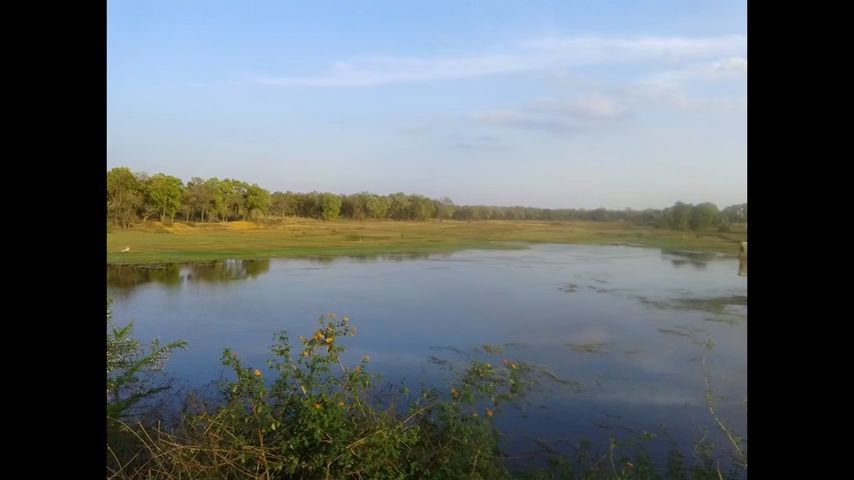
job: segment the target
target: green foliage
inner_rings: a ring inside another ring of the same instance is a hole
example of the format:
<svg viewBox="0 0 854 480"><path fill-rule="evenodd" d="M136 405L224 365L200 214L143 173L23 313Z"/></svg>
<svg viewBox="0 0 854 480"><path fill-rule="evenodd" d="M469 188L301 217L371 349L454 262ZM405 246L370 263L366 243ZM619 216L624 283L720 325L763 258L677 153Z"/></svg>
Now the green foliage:
<svg viewBox="0 0 854 480"><path fill-rule="evenodd" d="M153 375L161 371L169 355L173 350L186 348L186 341L176 341L163 346L156 338L152 341L147 352L137 340L130 337L134 326L130 323L120 328L113 325L110 305L112 300L108 299L107 306L106 381L107 379L106 400L107 417L116 419L133 415L139 413L136 409L142 401L168 389L166 385L155 386Z"/></svg>
<svg viewBox="0 0 854 480"><path fill-rule="evenodd" d="M670 228L677 230L686 230L688 229L692 206L678 201L669 211L670 223Z"/></svg>
<svg viewBox="0 0 854 480"><path fill-rule="evenodd" d="M719 213L712 203L703 203L696 206L678 202L673 207L662 210L649 209L636 211L629 208L621 210L547 209L517 206L456 206L450 198L432 199L416 194L395 193L387 196L364 192L348 195L321 193L270 192L256 185L233 179L220 180L215 177L205 180L194 176L183 189L181 179L161 174L149 178L143 173L134 174L124 166L109 170L107 181L107 212L113 224L126 228L139 218L144 220L155 214L172 219L179 211L186 221L221 221L265 217L268 213L278 217L291 216L329 220L340 218L384 220L388 219L414 221L441 220L527 220L550 221L620 221L677 230L704 230L717 224L718 220L731 223L745 223L747 219L747 204L732 205Z"/></svg>
<svg viewBox="0 0 854 480"><path fill-rule="evenodd" d="M317 199L317 217L324 220L331 220L339 218L341 212L342 200L340 196L330 193L321 193Z"/></svg>
<svg viewBox="0 0 854 480"><path fill-rule="evenodd" d="M356 332L347 317L321 316L317 330L293 347L285 331L277 335L271 350L274 356L265 367L246 365L235 352L224 350L221 362L233 373L233 378L221 384L222 400L213 406L200 404L186 410L180 423L169 431L158 424L148 426L124 424L108 433L108 478L327 479L446 479L455 478L478 479L653 479L692 480L740 478L738 469L723 473L710 443L698 442L694 462L689 462L675 449L661 472L645 452L644 444L655 440L659 435L644 431L631 455L620 454L627 444L614 438L605 454L593 455L584 441L574 455L563 454L542 443L543 453L549 463L546 469L512 472L499 448L499 434L494 421L507 407L518 402L535 384L536 367L505 359L495 365L484 361L466 363L447 387L426 389L415 395L403 387L390 399L379 395L375 385L379 377L368 372L369 358L364 356L358 364L347 366L342 359L342 339ZM129 327L113 331L119 345L127 344ZM503 353L501 347L483 345L481 351L495 356ZM111 347L116 351L139 351L139 345L131 342L127 347Z"/></svg>
<svg viewBox="0 0 854 480"><path fill-rule="evenodd" d="M176 431L151 431L151 427L125 426L124 432L134 431L143 444L135 459L147 458L136 470L158 478L361 478L384 479L417 478L470 478L493 479L509 478L498 448L498 436L492 421L503 406L521 396L530 382L525 378L528 370L508 360L501 367L475 361L448 390L429 389L416 396L402 388L390 402L374 394L376 376L369 374L367 356L354 366L344 366L340 338L356 334L348 319L330 315L320 318L319 326L310 338L300 338L301 345L293 348L286 333L279 334L272 349L274 356L265 369L244 365L237 354L226 349L221 360L234 374L234 379L222 385L224 400L219 406L186 415ZM265 382L265 375L272 373L272 381Z"/></svg>
<svg viewBox="0 0 854 480"><path fill-rule="evenodd" d="M718 224L719 212L717 206L709 202L704 202L693 207L691 210L689 222L691 229L697 231L707 230L712 228Z"/></svg>
<svg viewBox="0 0 854 480"><path fill-rule="evenodd" d="M161 221L164 221L168 216L171 220L180 209L184 190L183 182L177 178L160 173L150 178L145 184L146 196L146 203L152 206L154 210L160 215Z"/></svg>
<svg viewBox="0 0 854 480"><path fill-rule="evenodd" d="M138 178L127 167L116 167L107 172L106 192L107 196L107 210L115 225L127 228L135 218L137 209L143 205L144 195L142 184Z"/></svg>
<svg viewBox="0 0 854 480"><path fill-rule="evenodd" d="M269 192L255 184L254 184L247 188L246 195L245 204L250 216L254 218L263 217L268 212L271 202L271 196Z"/></svg>

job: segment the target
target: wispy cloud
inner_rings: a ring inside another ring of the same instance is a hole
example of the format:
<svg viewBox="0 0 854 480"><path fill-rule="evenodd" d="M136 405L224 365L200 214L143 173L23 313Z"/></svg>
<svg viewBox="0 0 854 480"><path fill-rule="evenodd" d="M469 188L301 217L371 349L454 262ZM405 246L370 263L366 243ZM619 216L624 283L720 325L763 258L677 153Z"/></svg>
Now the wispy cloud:
<svg viewBox="0 0 854 480"><path fill-rule="evenodd" d="M446 146L448 149L475 153L482 152L488 152L509 151L511 148L506 145L497 137L490 135L479 135L471 137L467 137L456 135L454 140Z"/></svg>
<svg viewBox="0 0 854 480"><path fill-rule="evenodd" d="M644 102L650 102L680 109L705 110L732 110L746 107L746 97L730 98L704 98L691 96L687 92L688 86L708 85L727 82L740 82L746 87L747 61L744 57L733 56L728 58L698 63L693 63L679 69L672 69L642 78L620 91L628 101L638 100Z"/></svg>
<svg viewBox="0 0 854 480"><path fill-rule="evenodd" d="M626 63L648 61L681 61L744 55L746 50L746 38L742 35L693 38L671 37L550 37L523 42L513 53L443 58L424 58L377 56L359 57L334 63L325 72L309 75L248 75L242 78L243 82L262 85L288 87L355 87L454 79L459 79L597 64Z"/></svg>
<svg viewBox="0 0 854 480"><path fill-rule="evenodd" d="M486 123L559 133L597 128L623 121L630 118L629 113L611 98L601 95L590 95L577 98L571 101L547 99L535 101L518 109L498 110L483 112L474 115L475 120Z"/></svg>
<svg viewBox="0 0 854 480"><path fill-rule="evenodd" d="M670 88L647 84L645 85L636 85L623 89L627 99L661 105L678 109L693 110L710 110L714 111L743 109L747 107L747 98L707 98L690 96L683 90L679 88Z"/></svg>
<svg viewBox="0 0 854 480"><path fill-rule="evenodd" d="M679 69L669 70L641 79L638 83L668 88L677 88L690 81L699 82L714 82L738 80L744 79L747 73L747 59L735 56L712 62L694 63Z"/></svg>

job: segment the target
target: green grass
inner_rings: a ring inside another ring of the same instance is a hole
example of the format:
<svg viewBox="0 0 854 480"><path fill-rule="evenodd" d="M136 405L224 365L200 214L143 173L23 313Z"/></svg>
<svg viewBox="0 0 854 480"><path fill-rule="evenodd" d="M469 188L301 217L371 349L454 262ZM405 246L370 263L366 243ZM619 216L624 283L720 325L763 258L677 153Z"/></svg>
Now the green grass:
<svg viewBox="0 0 854 480"><path fill-rule="evenodd" d="M654 247L670 250L709 252L737 255L740 243L748 237L745 232L718 233L712 232L700 234L656 229L617 222L546 222L524 221L435 222L357 221L344 220L327 222L305 219L288 219L262 225L246 222L162 225L156 222L136 226L130 230L110 229L107 234L107 264L132 264L207 261L230 258L251 259L256 258L287 257L436 253L476 248L499 249L522 248L531 243L614 244ZM120 251L130 246L129 253Z"/></svg>

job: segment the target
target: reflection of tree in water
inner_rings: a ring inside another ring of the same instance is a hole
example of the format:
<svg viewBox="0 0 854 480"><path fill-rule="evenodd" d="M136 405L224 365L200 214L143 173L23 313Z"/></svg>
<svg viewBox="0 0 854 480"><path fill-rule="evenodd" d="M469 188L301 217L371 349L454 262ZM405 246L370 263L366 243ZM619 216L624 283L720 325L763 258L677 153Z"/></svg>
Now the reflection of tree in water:
<svg viewBox="0 0 854 480"><path fill-rule="evenodd" d="M670 259L671 264L675 267L678 268L682 267L686 265L691 265L696 270L706 270L707 263L702 261L698 261L690 259Z"/></svg>
<svg viewBox="0 0 854 480"><path fill-rule="evenodd" d="M324 256L306 257L306 259L309 263L326 265L331 264L340 259L345 259L355 263L374 263L380 261L398 261L428 259L432 254L424 253L409 253L407 254L361 255L354 255L343 257Z"/></svg>
<svg viewBox="0 0 854 480"><path fill-rule="evenodd" d="M662 250L662 257L670 261L673 267L679 268L690 264L696 270L705 270L708 262L715 260L717 257L717 253L691 252L674 251L666 250Z"/></svg>
<svg viewBox="0 0 854 480"><path fill-rule="evenodd" d="M166 265L148 266L116 265L107 266L107 286L120 289L129 289L150 282L154 282L170 286L180 285L183 279L181 278L180 267L176 264L164 264Z"/></svg>
<svg viewBox="0 0 854 480"><path fill-rule="evenodd" d="M219 261L203 264L193 264L183 268L178 264L170 264L150 266L126 265L112 265L107 267L107 286L125 291L147 283L156 283L172 287L180 286L184 280L183 270L188 281L211 282L220 282L253 278L268 272L270 268L270 259L262 260L229 260Z"/></svg>
<svg viewBox="0 0 854 480"><path fill-rule="evenodd" d="M253 278L268 272L270 268L270 259L262 259L260 260L229 260L217 261L206 264L198 264L190 265L187 277L188 281L209 282L221 282Z"/></svg>

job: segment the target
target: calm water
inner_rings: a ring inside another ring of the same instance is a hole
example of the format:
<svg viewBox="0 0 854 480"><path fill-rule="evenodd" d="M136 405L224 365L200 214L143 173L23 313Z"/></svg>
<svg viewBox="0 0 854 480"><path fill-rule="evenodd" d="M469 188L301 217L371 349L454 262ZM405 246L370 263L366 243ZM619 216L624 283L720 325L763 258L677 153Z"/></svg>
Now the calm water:
<svg viewBox="0 0 854 480"><path fill-rule="evenodd" d="M522 450L530 438L590 440L597 446L607 445L608 435L629 436L666 426L668 435L683 447L699 437L705 427L715 439L720 438L706 407L702 356L706 354L718 413L746 437L746 383L747 287L736 257L674 255L655 249L607 246L537 245L523 251L464 251L446 255L218 262L212 265L172 266L155 269L108 267L108 294L114 298L114 318L118 324L135 321L137 338L185 339L190 349L173 354L168 371L189 386L200 386L219 378L221 350L227 347L239 353L248 366L264 366L275 331L287 330L293 338L311 335L318 316L330 312L349 316L359 335L347 339L347 357L353 360L369 354L373 371L383 373L385 379L446 385L446 375L430 361L431 356L460 361L482 344L506 345L501 357L533 363L579 385L545 384L522 411L513 411L499 420L511 447ZM711 339L711 351L703 345Z"/></svg>

